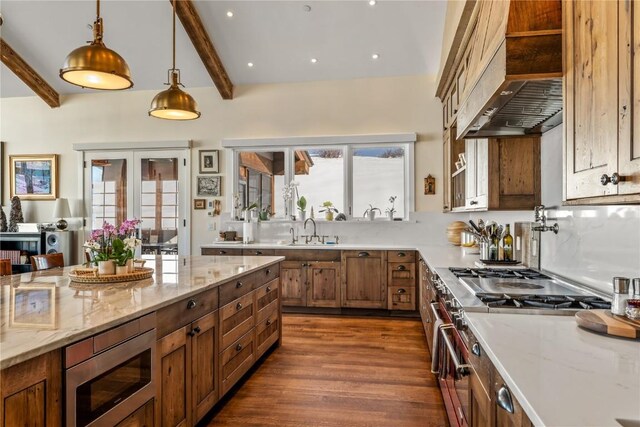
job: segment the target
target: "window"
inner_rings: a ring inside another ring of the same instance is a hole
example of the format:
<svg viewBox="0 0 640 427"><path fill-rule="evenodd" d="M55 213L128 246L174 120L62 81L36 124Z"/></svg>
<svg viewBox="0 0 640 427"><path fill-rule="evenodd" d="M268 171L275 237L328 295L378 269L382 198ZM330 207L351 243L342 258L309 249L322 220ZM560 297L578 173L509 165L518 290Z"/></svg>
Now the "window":
<svg viewBox="0 0 640 427"><path fill-rule="evenodd" d="M385 212L393 208L395 219L406 219L413 208L413 143L417 137L414 133L393 135L372 135L337 137L311 137L246 140L224 140L223 146L234 150L232 169L236 178L231 184L230 193L237 197L240 207L245 207L260 200L263 207L269 203L276 218L288 218L297 214L296 201L303 195L307 203L306 209L308 217L312 206L316 214L316 219L324 217L318 214L324 202L330 201L337 210L351 219L363 219L364 212L371 207L378 208L380 212L379 218L387 219ZM283 196L291 183L295 183L297 192L290 201L286 202Z"/></svg>

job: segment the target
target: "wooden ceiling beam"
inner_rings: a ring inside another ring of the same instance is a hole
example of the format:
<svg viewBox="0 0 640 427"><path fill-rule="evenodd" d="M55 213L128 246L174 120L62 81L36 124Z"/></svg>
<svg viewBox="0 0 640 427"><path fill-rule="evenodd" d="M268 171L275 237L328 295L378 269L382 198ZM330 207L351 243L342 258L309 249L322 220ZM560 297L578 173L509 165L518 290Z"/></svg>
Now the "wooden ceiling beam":
<svg viewBox="0 0 640 427"><path fill-rule="evenodd" d="M0 38L0 53L1 61L18 77L52 108L56 108L60 106L59 94L16 52L10 46L4 39Z"/></svg>
<svg viewBox="0 0 640 427"><path fill-rule="evenodd" d="M217 53L209 36L191 0L176 0L176 12L186 32L193 44L205 67L223 99L229 100L233 98L233 85L228 75L220 58Z"/></svg>

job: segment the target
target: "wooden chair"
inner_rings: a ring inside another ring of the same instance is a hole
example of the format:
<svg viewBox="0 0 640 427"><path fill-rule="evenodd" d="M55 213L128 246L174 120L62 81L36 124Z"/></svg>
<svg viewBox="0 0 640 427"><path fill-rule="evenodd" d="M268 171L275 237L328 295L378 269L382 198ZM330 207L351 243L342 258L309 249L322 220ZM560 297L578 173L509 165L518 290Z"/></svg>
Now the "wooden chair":
<svg viewBox="0 0 640 427"><path fill-rule="evenodd" d="M12 273L12 263L11 259L0 259L0 276L11 275Z"/></svg>
<svg viewBox="0 0 640 427"><path fill-rule="evenodd" d="M31 261L32 271L45 270L54 268L59 267L64 267L64 260L63 253L51 253L53 254L37 255L31 256Z"/></svg>

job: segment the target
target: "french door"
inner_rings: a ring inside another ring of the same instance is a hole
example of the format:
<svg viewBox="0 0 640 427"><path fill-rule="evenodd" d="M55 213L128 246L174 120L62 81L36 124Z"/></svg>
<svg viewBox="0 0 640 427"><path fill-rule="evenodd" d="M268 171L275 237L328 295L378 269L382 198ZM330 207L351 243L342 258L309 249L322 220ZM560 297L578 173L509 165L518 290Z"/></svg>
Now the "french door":
<svg viewBox="0 0 640 427"><path fill-rule="evenodd" d="M190 158L188 150L142 150L140 151L93 151L84 153L84 202L88 220L86 231L102 228L104 221L117 226L127 219L137 218L141 220L140 229L140 237L142 241L142 254L171 254L188 255L190 251L190 237L189 233L190 211L189 206Z"/></svg>

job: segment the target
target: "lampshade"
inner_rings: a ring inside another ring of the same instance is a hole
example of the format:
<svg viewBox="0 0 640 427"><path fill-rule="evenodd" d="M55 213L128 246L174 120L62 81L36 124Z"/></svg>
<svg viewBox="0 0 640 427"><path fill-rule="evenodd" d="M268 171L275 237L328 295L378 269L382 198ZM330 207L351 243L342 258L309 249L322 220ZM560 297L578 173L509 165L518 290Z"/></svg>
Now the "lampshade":
<svg viewBox="0 0 640 427"><path fill-rule="evenodd" d="M149 115L157 118L173 120L191 120L199 118L201 114L198 110L196 101L187 93L179 88L179 84L178 73L171 69L171 84L169 88L157 94L153 99L150 106Z"/></svg>
<svg viewBox="0 0 640 427"><path fill-rule="evenodd" d="M93 25L94 40L90 45L80 47L74 50L67 56L59 74L62 79L72 84L86 88L105 90L120 90L127 89L133 86L128 65L124 59L116 52L106 47L103 42L103 22L100 16L100 0L97 0L96 20Z"/></svg>
<svg viewBox="0 0 640 427"><path fill-rule="evenodd" d="M71 217L70 209L69 206L68 199L64 198L57 198L56 201L54 211L54 218L62 219L63 218L67 218Z"/></svg>

